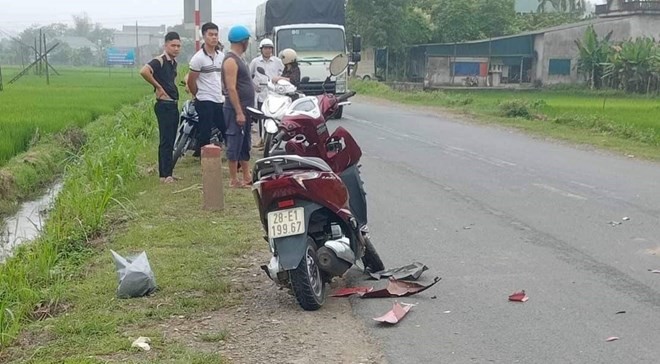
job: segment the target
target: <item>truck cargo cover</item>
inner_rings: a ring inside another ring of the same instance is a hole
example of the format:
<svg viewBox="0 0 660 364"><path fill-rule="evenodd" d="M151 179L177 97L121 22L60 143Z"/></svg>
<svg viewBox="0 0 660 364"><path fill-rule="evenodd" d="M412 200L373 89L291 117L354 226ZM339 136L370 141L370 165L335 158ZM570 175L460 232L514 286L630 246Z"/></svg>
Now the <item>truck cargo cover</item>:
<svg viewBox="0 0 660 364"><path fill-rule="evenodd" d="M282 25L305 23L322 23L344 25L345 21L345 0L268 0L266 6L265 27L269 32L274 27Z"/></svg>

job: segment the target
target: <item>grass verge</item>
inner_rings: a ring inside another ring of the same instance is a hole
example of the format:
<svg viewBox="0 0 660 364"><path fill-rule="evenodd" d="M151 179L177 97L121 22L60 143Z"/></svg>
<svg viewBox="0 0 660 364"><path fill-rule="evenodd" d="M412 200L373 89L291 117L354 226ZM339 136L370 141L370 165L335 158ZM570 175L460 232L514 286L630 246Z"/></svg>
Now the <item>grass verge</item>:
<svg viewBox="0 0 660 364"><path fill-rule="evenodd" d="M66 184L48 223L44 238L23 251L6 269L18 269L22 280L29 286L29 293L14 300L22 310L21 321L5 330L5 343L14 345L5 348L3 360L32 363L102 363L110 361L200 363L223 363L218 355L202 352L172 340L170 325L173 321L202 316L207 312L234 305L242 288L232 282L236 257L242 257L263 242L254 201L249 190L226 190L226 209L219 214L201 210L201 191L196 185L201 179L199 161L187 158L177 164L177 174L183 179L172 185L160 185L155 167L157 141L152 131L155 124L150 108L138 109L128 118L112 124L104 121L90 125L90 142L77 163L68 170ZM147 298L122 300L115 297L117 278L109 248L123 255L146 250L159 290ZM198 333L202 342L221 342L231 335L226 329ZM151 337L152 350L147 353L131 347L132 341L140 336ZM103 147L98 142L117 134L118 140ZM43 265L27 266L21 264L43 260ZM12 307L13 318L18 318L16 305ZM16 322L5 316L5 322ZM3 286L11 283L0 279Z"/></svg>
<svg viewBox="0 0 660 364"><path fill-rule="evenodd" d="M592 92L587 90L563 89L540 91L503 91L499 90L411 92L395 91L383 83L354 80L350 86L360 94L412 105L439 107L451 109L474 116L481 122L501 124L536 134L583 144L588 144L652 160L660 160L660 124L657 117L660 106L660 99L644 96L628 95L615 91L606 91Z"/></svg>

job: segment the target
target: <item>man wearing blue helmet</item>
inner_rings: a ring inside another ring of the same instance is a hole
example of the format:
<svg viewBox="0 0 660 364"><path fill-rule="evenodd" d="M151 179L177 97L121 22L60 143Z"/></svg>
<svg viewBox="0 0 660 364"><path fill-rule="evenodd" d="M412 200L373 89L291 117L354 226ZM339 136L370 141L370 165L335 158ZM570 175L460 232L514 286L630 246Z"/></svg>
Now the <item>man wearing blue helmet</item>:
<svg viewBox="0 0 660 364"><path fill-rule="evenodd" d="M229 162L230 180L230 186L235 188L248 187L251 183L250 169L249 164L251 145L251 126L246 117L247 113L246 108L254 106L255 90L248 64L242 57L246 51L249 43L250 33L246 26L238 25L231 28L228 36L231 46L222 64L222 76L223 94L229 101L224 103L224 116L227 129L226 133L227 139L227 158ZM239 162L243 176L243 181L239 182L237 175Z"/></svg>

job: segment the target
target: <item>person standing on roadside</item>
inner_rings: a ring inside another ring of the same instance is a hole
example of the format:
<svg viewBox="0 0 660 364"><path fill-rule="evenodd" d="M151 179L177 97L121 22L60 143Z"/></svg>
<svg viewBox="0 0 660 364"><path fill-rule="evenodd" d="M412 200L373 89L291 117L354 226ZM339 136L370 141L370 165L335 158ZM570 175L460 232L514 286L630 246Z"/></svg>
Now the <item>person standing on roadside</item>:
<svg viewBox="0 0 660 364"><path fill-rule="evenodd" d="M179 94L175 80L177 76L177 66L176 57L180 54L181 44L179 34L175 32L170 32L165 35L164 53L148 62L140 71L141 76L154 87L156 99L154 110L158 121L160 140L158 157L160 181L166 183L173 183L175 179L172 174L173 166L172 161L174 144L176 137L179 116L178 103Z"/></svg>
<svg viewBox="0 0 660 364"><path fill-rule="evenodd" d="M190 70L187 83L195 102L195 108L199 116L199 125L198 144L194 156L199 156L201 147L210 143L213 125L219 129L222 135L222 139L226 140L225 134L226 130L223 113L223 105L225 101L222 91L221 66L225 56L220 50L218 37L219 33L218 25L208 21L202 27L202 33L204 40L203 47L193 55L190 61Z"/></svg>
<svg viewBox="0 0 660 364"><path fill-rule="evenodd" d="M247 107L253 107L255 99L255 90L248 64L244 61L243 56L249 45L250 35L249 28L238 24L230 29L228 36L231 45L222 65L222 72L223 94L230 99L224 106L224 113L227 130L227 159L229 160L230 186L235 188L246 187L251 184L249 164L251 145L251 124L247 118ZM237 176L239 162L243 175L243 182L239 182Z"/></svg>
<svg viewBox="0 0 660 364"><path fill-rule="evenodd" d="M253 78L255 87L257 91L257 109L261 110L263 103L268 95L268 89L260 84L267 82L269 78L275 82L275 78L280 76L284 69L284 65L279 58L273 56L274 46L273 41L267 38L261 41L259 46L261 55L253 59L250 65L250 73ZM263 146L263 119L260 119L258 123L258 129L260 140L257 146L259 147ZM260 74L257 70L258 66L264 68L265 76Z"/></svg>

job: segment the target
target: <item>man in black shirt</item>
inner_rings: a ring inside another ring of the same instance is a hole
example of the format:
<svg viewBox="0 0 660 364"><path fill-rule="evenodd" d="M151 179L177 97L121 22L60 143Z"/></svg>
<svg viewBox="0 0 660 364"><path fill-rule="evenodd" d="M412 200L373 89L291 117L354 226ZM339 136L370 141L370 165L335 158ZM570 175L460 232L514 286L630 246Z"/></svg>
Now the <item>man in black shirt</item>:
<svg viewBox="0 0 660 364"><path fill-rule="evenodd" d="M178 107L178 90L175 81L177 74L177 63L175 59L180 52L181 44L179 35L175 32L170 32L165 35L164 53L153 59L143 67L140 73L145 80L154 87L156 99L154 110L158 121L160 138L159 151L159 174L161 182L170 183L175 181L172 175L172 156L177 130L179 114Z"/></svg>

